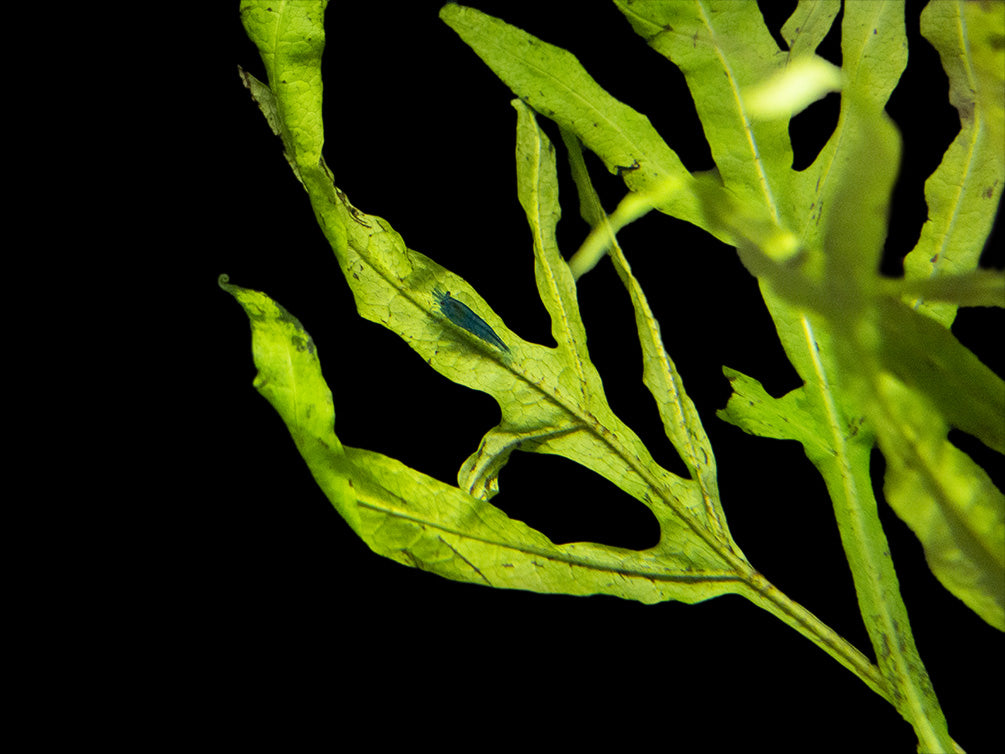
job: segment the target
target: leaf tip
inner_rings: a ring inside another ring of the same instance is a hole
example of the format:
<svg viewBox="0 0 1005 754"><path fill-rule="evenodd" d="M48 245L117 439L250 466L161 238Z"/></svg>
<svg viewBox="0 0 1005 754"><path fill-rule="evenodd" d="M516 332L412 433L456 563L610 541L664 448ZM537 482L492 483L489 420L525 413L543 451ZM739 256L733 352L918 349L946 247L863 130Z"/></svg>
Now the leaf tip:
<svg viewBox="0 0 1005 754"><path fill-rule="evenodd" d="M459 3L450 0L442 6L438 14L440 19L449 25L450 21L448 20L469 9Z"/></svg>

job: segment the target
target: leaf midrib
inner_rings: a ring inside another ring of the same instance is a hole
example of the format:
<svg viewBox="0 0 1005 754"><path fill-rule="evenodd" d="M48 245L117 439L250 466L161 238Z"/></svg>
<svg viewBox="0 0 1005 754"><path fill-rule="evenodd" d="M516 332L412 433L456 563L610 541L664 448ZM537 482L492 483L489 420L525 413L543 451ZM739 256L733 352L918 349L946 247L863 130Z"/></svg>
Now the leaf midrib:
<svg viewBox="0 0 1005 754"><path fill-rule="evenodd" d="M751 121L746 112L738 83L729 62L723 54L720 46L716 43L717 35L713 27L704 0L694 0L696 6L699 10L714 50L727 77L733 96L737 112L743 127L751 157L756 167L759 184L767 206L775 223L781 224L776 200L771 189L753 130L750 126Z"/></svg>
<svg viewBox="0 0 1005 754"><path fill-rule="evenodd" d="M356 489L357 504L366 509L418 525L431 528L443 533L489 546L496 547L577 567L638 578L650 579L667 582L737 581L748 582L742 573L726 570L721 571L696 569L689 571L652 570L640 567L630 568L602 563L601 553L613 558L616 553L624 553L624 557L617 559L621 562L637 558L639 554L659 551L659 545L647 550L637 551L589 542L575 544L595 550L592 557L575 555L562 550L570 545L552 544L554 551L502 539L476 535L406 511L393 506L385 498L374 495L367 495ZM353 452L370 452L345 446L347 455Z"/></svg>

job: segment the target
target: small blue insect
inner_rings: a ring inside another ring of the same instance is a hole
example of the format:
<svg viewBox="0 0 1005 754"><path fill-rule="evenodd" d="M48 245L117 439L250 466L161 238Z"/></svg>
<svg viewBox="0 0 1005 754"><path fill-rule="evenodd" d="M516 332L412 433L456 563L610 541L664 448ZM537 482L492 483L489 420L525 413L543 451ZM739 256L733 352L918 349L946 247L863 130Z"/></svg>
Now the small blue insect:
<svg viewBox="0 0 1005 754"><path fill-rule="evenodd" d="M510 350L489 325L466 305L451 296L449 292L445 292L438 288L434 288L432 294L441 311L451 322L486 342L509 354Z"/></svg>

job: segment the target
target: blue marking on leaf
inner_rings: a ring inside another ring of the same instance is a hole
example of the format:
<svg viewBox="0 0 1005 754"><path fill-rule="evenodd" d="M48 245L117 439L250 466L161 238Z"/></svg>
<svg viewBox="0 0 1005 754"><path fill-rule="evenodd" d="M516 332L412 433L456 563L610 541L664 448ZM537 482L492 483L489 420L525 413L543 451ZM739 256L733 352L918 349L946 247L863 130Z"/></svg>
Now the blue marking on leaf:
<svg viewBox="0 0 1005 754"><path fill-rule="evenodd" d="M454 298L448 293L436 288L431 292L441 312L454 324L504 352L510 353L510 350L489 325L466 305Z"/></svg>

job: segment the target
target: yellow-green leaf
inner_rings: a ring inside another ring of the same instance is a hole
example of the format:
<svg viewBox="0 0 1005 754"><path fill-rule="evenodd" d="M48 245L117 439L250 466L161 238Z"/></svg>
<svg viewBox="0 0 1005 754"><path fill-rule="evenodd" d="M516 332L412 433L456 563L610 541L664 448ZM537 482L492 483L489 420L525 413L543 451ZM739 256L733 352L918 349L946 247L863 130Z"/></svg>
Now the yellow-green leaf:
<svg viewBox="0 0 1005 754"><path fill-rule="evenodd" d="M928 217L916 247L904 259L905 276L910 280L923 281L970 273L976 269L1005 184L1005 138L1001 127L1005 83L1005 3L947 0L927 4L921 16L921 31L938 51L950 85L950 101L960 114L960 131L946 152L941 163L925 183L925 198L928 208ZM910 294L905 298L911 306L947 327L954 321L959 301L933 300L922 295Z"/></svg>
<svg viewBox="0 0 1005 754"><path fill-rule="evenodd" d="M1005 632L1005 496L994 485L985 471L947 439L948 429L931 403L891 375L885 375L880 381L880 395L885 421L877 425L887 464L885 491L888 502L911 528L923 545L929 566L942 584L990 624Z"/></svg>
<svg viewBox="0 0 1005 754"><path fill-rule="evenodd" d="M652 190L672 179L687 185L692 178L677 155L656 132L648 118L612 96L591 77L573 55L501 20L456 3L447 3L439 15L519 97L536 111L577 135L605 164L610 172L622 174L628 187L636 191ZM697 225L701 222L699 208L690 194L684 191L667 196L660 209Z"/></svg>

